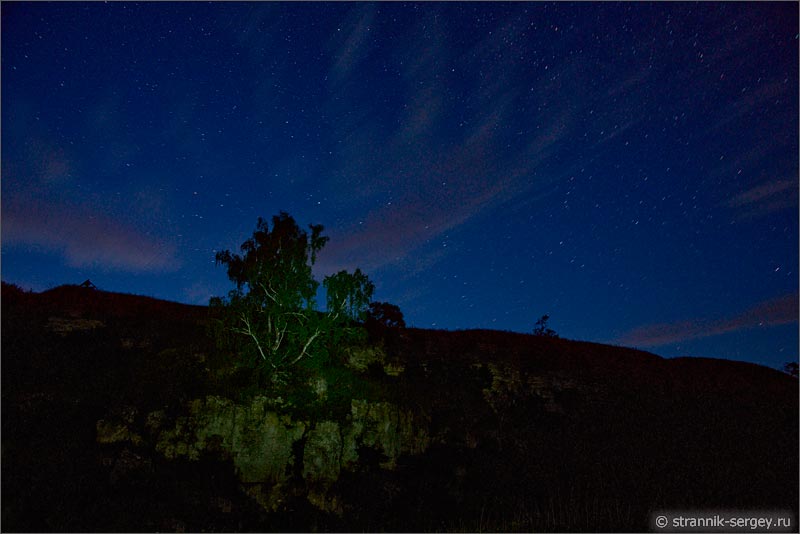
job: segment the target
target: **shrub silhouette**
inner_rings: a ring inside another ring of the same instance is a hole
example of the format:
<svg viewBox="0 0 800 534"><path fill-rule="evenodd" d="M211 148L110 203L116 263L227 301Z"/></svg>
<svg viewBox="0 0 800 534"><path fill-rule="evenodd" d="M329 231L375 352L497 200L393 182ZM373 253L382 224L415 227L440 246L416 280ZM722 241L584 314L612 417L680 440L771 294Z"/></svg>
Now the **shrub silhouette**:
<svg viewBox="0 0 800 534"><path fill-rule="evenodd" d="M398 306L385 302L372 302L369 306L366 322L368 328L404 328L406 326L402 312Z"/></svg>
<svg viewBox="0 0 800 534"><path fill-rule="evenodd" d="M549 315L543 315L535 324L533 332L534 336L548 337L557 338L559 337L555 331L548 326Z"/></svg>

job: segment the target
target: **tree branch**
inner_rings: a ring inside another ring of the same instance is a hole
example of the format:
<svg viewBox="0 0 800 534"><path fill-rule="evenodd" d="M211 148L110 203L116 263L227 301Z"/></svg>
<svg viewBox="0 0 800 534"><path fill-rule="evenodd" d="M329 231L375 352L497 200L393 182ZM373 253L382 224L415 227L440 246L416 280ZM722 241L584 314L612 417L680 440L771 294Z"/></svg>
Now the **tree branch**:
<svg viewBox="0 0 800 534"><path fill-rule="evenodd" d="M239 330L239 332L248 335L253 339L260 354L263 360L269 362L272 367L276 368L273 362L270 361L265 354L257 337L253 332L249 321L243 313L240 318L245 325L247 330Z"/></svg>
<svg viewBox="0 0 800 534"><path fill-rule="evenodd" d="M321 332L318 328L313 335L309 339L304 346L299 356L292 361L289 365L293 365L296 363L306 355L307 350L316 337L320 335Z"/></svg>

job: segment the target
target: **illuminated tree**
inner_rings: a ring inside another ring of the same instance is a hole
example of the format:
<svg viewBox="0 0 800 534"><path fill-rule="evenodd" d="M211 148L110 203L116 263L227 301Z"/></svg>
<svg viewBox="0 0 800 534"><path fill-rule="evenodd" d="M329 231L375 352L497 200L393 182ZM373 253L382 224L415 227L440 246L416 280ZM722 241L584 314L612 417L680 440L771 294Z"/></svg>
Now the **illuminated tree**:
<svg viewBox="0 0 800 534"><path fill-rule="evenodd" d="M333 349L348 344L364 341L368 335L362 325L367 313L367 306L374 291L374 284L357 268L353 274L343 270L333 275L327 276L323 281L323 285L326 291L326 321L328 325L328 345Z"/></svg>
<svg viewBox="0 0 800 534"><path fill-rule="evenodd" d="M327 311L333 321L363 322L367 314L367 307L374 291L374 284L357 268L353 274L343 270L324 279L323 284L327 293Z"/></svg>
<svg viewBox="0 0 800 534"><path fill-rule="evenodd" d="M234 254L227 250L217 253L216 262L227 267L229 277L237 286L224 298L212 299L211 305L220 311L216 330L217 340L225 346L233 345L245 364L256 368L273 384L285 381L288 368L303 360L324 359L332 342L343 340L353 331L348 321L361 319L374 289L373 285L359 269L352 275L344 271L328 277L324 281L328 294L328 309L326 313L317 312L315 298L319 284L314 278L311 270L319 252L328 240L321 225L309 225L310 234L300 228L289 214L283 212L272 218L272 228L260 217L252 237L241 245L241 254Z"/></svg>

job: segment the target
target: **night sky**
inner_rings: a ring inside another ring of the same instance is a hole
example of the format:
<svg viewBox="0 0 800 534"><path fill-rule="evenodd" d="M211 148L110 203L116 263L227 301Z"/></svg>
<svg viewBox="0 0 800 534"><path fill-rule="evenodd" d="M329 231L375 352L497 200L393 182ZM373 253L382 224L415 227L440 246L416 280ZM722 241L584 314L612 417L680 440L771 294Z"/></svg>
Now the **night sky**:
<svg viewBox="0 0 800 534"><path fill-rule="evenodd" d="M36 291L91 279L99 288L200 304L231 289L223 267L214 266L214 251L237 248L254 230L257 218L288 211L300 225L323 224L330 239L314 270L318 279L337 270L362 268L376 284L375 299L399 304L409 325L426 328L485 328L529 332L543 313L562 337L639 347L664 356L692 355L752 361L775 367L798 358L798 3L184 3L2 3L2 279Z"/></svg>

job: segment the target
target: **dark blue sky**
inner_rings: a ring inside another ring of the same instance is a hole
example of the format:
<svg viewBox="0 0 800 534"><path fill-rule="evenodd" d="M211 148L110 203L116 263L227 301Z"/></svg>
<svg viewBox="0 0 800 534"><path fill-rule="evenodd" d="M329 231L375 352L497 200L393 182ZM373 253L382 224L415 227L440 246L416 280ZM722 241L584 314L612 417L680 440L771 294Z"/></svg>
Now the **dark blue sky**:
<svg viewBox="0 0 800 534"><path fill-rule="evenodd" d="M352 3L2 3L2 278L34 290L91 279L102 289L143 294L190 303L204 303L230 289L223 269L213 264L215 250L235 248L251 234L257 219L288 211L302 225L322 223L331 239L315 267L318 278L340 269L362 268L377 285L375 298L399 304L410 326L444 328L490 328L527 332L544 313L562 337L637 346L665 356L690 355L749 360L775 367L798 356L798 3Z"/></svg>

